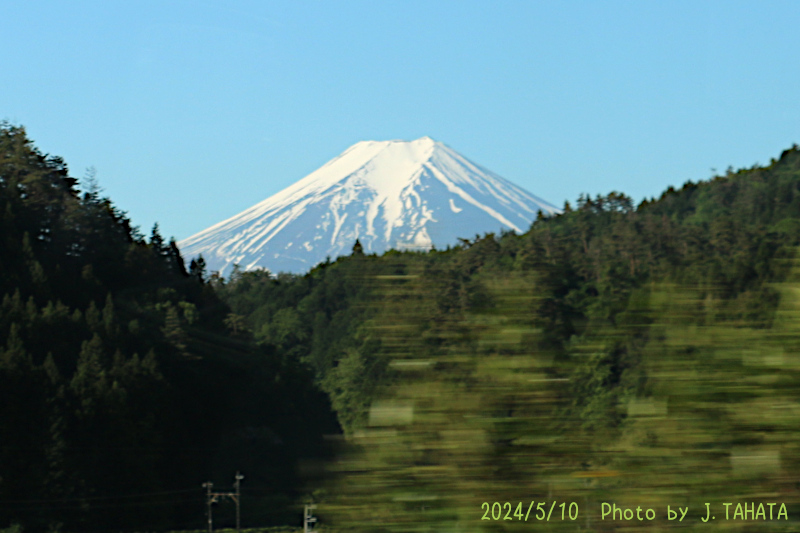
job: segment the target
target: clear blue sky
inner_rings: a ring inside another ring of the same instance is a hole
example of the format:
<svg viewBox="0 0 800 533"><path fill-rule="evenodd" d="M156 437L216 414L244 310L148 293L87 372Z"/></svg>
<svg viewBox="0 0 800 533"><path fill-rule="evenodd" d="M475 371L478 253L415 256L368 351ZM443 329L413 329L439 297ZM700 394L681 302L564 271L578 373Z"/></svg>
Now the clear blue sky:
<svg viewBox="0 0 800 533"><path fill-rule="evenodd" d="M594 194L620 190L639 200L686 181L709 179L713 172L767 163L800 138L800 2L668 1L583 2L486 1L166 2L162 1L42 2L6 2L0 9L0 117L22 125L43 151L64 157L77 178L93 165L103 190L147 234L157 220L164 235L183 239L283 189L360 140L412 139L428 135L558 206L584 192Z"/></svg>

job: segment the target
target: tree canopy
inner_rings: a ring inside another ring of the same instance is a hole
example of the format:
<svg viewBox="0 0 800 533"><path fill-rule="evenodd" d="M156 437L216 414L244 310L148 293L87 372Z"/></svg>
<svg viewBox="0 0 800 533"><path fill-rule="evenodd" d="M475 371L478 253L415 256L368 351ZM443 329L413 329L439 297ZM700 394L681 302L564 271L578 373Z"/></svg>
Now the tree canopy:
<svg viewBox="0 0 800 533"><path fill-rule="evenodd" d="M262 513L262 523L286 523L286 505L305 490L297 469L300 461L326 455L322 434L338 431L326 398L314 388L311 376L302 365L259 347L243 331L231 330L226 319L231 313L206 280L202 259L187 272L174 240L165 240L155 225L148 241L91 181L83 192L61 159L41 153L27 137L23 127L0 124L0 425L0 524L19 523L31 531L61 528L84 531L163 529L202 526L200 480L226 481L239 469L248 473L250 509Z"/></svg>

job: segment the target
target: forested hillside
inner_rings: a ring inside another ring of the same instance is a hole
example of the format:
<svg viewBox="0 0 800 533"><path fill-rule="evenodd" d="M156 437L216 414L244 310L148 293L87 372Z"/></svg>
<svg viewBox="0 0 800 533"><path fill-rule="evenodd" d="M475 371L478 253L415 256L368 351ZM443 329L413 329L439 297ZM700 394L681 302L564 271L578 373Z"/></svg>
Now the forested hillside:
<svg viewBox="0 0 800 533"><path fill-rule="evenodd" d="M257 346L228 322L229 310L206 281L202 263L193 262L188 273L174 241L166 242L156 226L147 240L91 181L80 186L61 159L43 154L29 140L23 128L3 123L0 127L0 459L0 527L18 523L26 530L106 531L183 529L204 526L204 495L200 483L210 480L226 491L237 469L248 474L243 485L250 517L261 525L293 522L296 511L289 507L305 489L297 470L299 461L325 457L322 434L339 431L326 398L313 387L310 373L293 359Z"/></svg>
<svg viewBox="0 0 800 533"><path fill-rule="evenodd" d="M793 146L768 166L739 170L706 182L690 183L636 207L623 193L581 198L557 217L540 217L526 233L476 236L444 251L366 255L357 241L350 256L320 265L304 276L236 270L228 280L206 271L202 259L186 267L174 242L163 239L156 226L146 239L94 184L71 177L63 160L40 153L22 128L3 123L0 136L0 528L17 523L26 531L164 531L205 526L203 481L225 492L238 469L244 473L242 525L297 524L304 500L315 499L321 528L340 531L504 531L541 525L519 525L530 501L565 504L565 515L545 525L549 530L682 529L704 531L705 502L720 510L723 502L784 503L788 520L733 523L750 531L797 531L800 515L800 298L800 149ZM657 510L652 523L600 521L600 502ZM487 516L483 502L513 502L509 520ZM233 525L233 506L215 505L215 526ZM689 517L680 524L667 521L666 506L689 506Z"/></svg>
<svg viewBox="0 0 800 533"><path fill-rule="evenodd" d="M228 281L216 279L217 290L259 341L279 353L307 362L328 394L348 437L344 458L331 469L331 496L319 506L323 522L343 530L400 531L423 528L463 530L517 528L513 521L482 521L481 502L559 501L580 503L580 527L602 530L622 525L598 524L601 501L656 507L660 513L650 528L667 527L666 505L691 505L693 518L681 527L702 529L703 503L783 501L796 519L800 510L795 482L800 466L800 354L797 246L800 239L800 152L796 146L768 166L741 170L703 183L687 183L637 207L622 193L580 198L574 208L566 204L563 215L539 219L526 234L480 235L454 248L425 254L389 253L381 257L365 256L356 244L352 256L316 268L305 276L270 276L263 272L238 272ZM785 522L764 524L765 530L793 530ZM575 530L568 520L546 526Z"/></svg>
<svg viewBox="0 0 800 533"><path fill-rule="evenodd" d="M669 189L657 200L645 201L636 208L626 195L614 192L602 197L581 196L574 210L567 202L563 215L539 219L525 235L511 234L477 236L452 249L425 254L390 252L381 257L365 256L357 245L352 256L320 265L305 276L235 271L229 280L214 278L212 283L237 316L262 344L308 363L331 396L344 428L352 429L363 421L374 386L387 374L380 360L371 357L377 338L363 331L364 322L376 313L375 302L380 306L382 285L376 280L413 271L432 285L426 294L441 314L461 313L493 306L486 283L524 274L536 297L526 313L540 332L535 348L555 356L566 354L568 343L597 328L614 325L630 305L632 294L657 282L687 285L724 302L722 311L726 316L768 326L779 296L767 283L784 278L800 238L800 152L795 146L766 168L754 167L701 183L688 182L679 190Z"/></svg>

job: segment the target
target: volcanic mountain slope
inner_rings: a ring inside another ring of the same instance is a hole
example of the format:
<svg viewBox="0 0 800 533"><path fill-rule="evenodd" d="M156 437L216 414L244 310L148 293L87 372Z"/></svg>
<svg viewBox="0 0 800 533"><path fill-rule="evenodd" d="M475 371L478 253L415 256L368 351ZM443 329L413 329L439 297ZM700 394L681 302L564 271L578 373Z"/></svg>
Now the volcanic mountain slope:
<svg viewBox="0 0 800 533"><path fill-rule="evenodd" d="M381 253L390 249L427 249L455 244L458 238L503 230L525 231L541 210L548 214L558 212L557 208L484 168L473 163L449 147L428 137L412 141L361 141L298 182L242 212L178 243L183 256L188 259L202 254L210 271L218 270L225 276L236 263L246 270L265 268L273 272L303 273L326 259L349 254L356 239L360 240L366 253Z"/></svg>

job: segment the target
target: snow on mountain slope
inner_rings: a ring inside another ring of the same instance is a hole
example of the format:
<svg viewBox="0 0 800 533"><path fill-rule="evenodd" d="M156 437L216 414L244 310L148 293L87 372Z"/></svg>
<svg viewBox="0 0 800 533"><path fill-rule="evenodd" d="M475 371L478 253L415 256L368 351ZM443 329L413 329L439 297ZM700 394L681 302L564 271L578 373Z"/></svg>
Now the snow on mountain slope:
<svg viewBox="0 0 800 533"><path fill-rule="evenodd" d="M414 141L364 141L358 143L296 183L242 212L178 243L181 252L187 260L202 254L210 271L218 270L226 276L236 263L246 270L264 267L273 272L303 273L326 259L349 254L356 239L360 240L366 253L381 253L390 249L426 249L456 244L459 237L470 238L476 235L508 229L519 232L527 230L539 211L555 213L558 209L497 175L473 163L442 143L425 136Z"/></svg>

